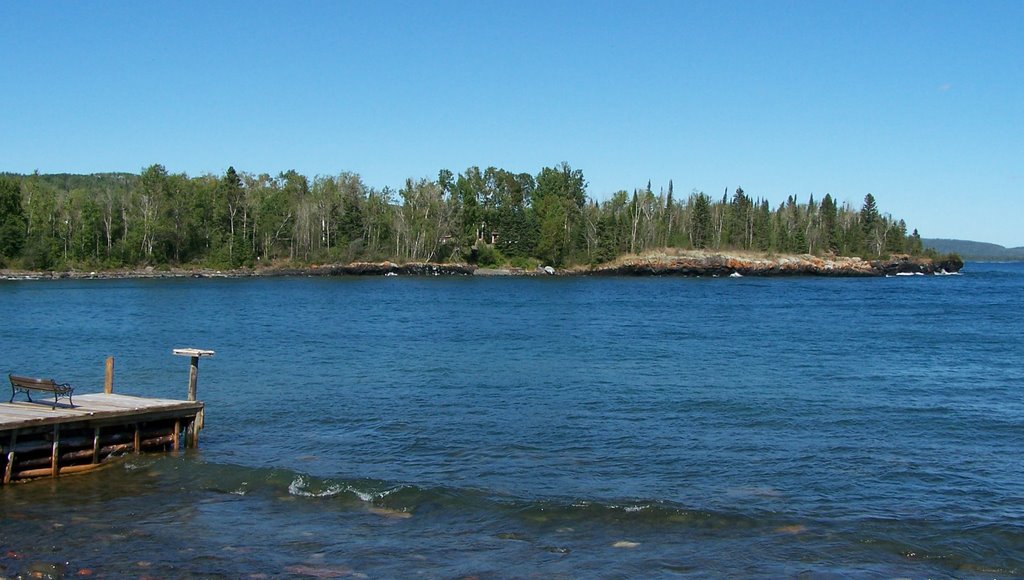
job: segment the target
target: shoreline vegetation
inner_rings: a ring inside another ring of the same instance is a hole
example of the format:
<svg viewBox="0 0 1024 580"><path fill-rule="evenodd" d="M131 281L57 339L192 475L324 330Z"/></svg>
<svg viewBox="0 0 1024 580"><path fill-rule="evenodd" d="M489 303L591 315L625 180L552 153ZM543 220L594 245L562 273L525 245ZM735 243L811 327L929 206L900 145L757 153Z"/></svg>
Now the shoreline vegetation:
<svg viewBox="0 0 1024 580"><path fill-rule="evenodd" d="M137 173L0 175L0 270L6 278L114 278L313 275L597 275L772 276L795 275L858 276L954 272L963 264L955 254L942 257L925 247L917 230L879 209L873 194L867 193L860 208L829 194L799 200L791 194L775 206L764 196L751 196L740 187L715 197L698 190L677 197L672 184L620 190L599 201L589 196L583 172L564 163L532 174L472 166L458 174L442 168L435 179L410 179L398 190L368 186L353 172L308 178L292 170L273 176L228 170L222 175L187 176L154 164Z"/></svg>
<svg viewBox="0 0 1024 580"><path fill-rule="evenodd" d="M867 260L857 257L820 257L808 255L786 255L776 256L754 253L718 253L702 251L653 253L642 256L629 256L599 265L556 268L538 266L532 269L512 267L482 267L469 263L385 262L354 262L346 264L325 264L303 265L283 263L260 267L223 270L192 268L153 267L91 271L78 270L46 271L0 270L0 280L115 279L195 278L304 277L376 276L519 276L523 277L570 276L603 276L764 277L805 276L845 277L875 277L899 275L937 275L958 273L964 263L954 256L940 259L899 255L877 260Z"/></svg>

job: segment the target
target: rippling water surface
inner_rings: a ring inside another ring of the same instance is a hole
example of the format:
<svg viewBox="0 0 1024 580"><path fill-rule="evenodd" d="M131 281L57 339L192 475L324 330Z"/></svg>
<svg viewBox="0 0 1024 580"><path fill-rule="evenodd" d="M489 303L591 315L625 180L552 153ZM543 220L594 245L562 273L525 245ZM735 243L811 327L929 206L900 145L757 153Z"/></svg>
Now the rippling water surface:
<svg viewBox="0 0 1024 580"><path fill-rule="evenodd" d="M0 363L16 373L55 376L86 392L102 390L104 357L116 357L116 392L184 399L188 360L171 356L172 347L193 346L218 351L200 364L199 395L208 405L200 451L176 456L125 457L98 473L0 488L0 574L176 576L442 577L748 575L1013 576L1024 572L1024 266L970 264L962 276L867 279L559 279L405 278L11 282L0 284Z"/></svg>

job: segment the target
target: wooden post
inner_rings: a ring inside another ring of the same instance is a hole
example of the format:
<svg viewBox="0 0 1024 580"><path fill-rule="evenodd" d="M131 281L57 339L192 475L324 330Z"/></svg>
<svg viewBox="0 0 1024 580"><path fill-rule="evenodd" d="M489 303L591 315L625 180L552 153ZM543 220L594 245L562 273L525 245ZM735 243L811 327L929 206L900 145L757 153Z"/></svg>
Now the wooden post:
<svg viewBox="0 0 1024 580"><path fill-rule="evenodd" d="M191 348L184 348L180 349L173 349L172 354L179 356L190 356L190 367L188 389L188 401L197 401L197 383L199 358L205 356L213 356L216 351Z"/></svg>
<svg viewBox="0 0 1024 580"><path fill-rule="evenodd" d="M192 420L187 423L184 430L185 440L185 448L188 449L193 448L193 442L195 430L194 428L195 418L193 416Z"/></svg>
<svg viewBox="0 0 1024 580"><path fill-rule="evenodd" d="M92 463L94 464L99 463L100 445L100 428L96 427L94 430L93 447Z"/></svg>
<svg viewBox="0 0 1024 580"><path fill-rule="evenodd" d="M51 461L51 473L52 477L57 477L59 474L59 449L60 429L59 424L55 424L53 432L52 454Z"/></svg>
<svg viewBox="0 0 1024 580"><path fill-rule="evenodd" d="M188 401L197 401L197 382L199 358L198 356L192 356L190 360L190 367L188 389Z"/></svg>
<svg viewBox="0 0 1024 580"><path fill-rule="evenodd" d="M173 349L172 354L179 356L190 356L190 367L188 389L188 401L197 401L197 384L199 359L204 356L213 356L216 351L191 348L183 348L179 349ZM197 414L187 426L185 432L186 439L185 444L186 448L196 448L198 444L199 431L203 428L203 409L199 409Z"/></svg>
<svg viewBox="0 0 1024 580"><path fill-rule="evenodd" d="M186 425L185 432L185 448L198 448L199 433L203 426L203 420L204 410L200 409L190 422Z"/></svg>
<svg viewBox="0 0 1024 580"><path fill-rule="evenodd" d="M104 394L112 394L113 390L114 357L110 356L106 359Z"/></svg>
<svg viewBox="0 0 1024 580"><path fill-rule="evenodd" d="M17 440L17 429L11 432L10 447L7 457L7 463L3 478L3 483L8 484L11 480L13 470L13 466L15 458L15 448Z"/></svg>
<svg viewBox="0 0 1024 580"><path fill-rule="evenodd" d="M174 424L173 439L173 450L176 454L180 449L180 443L181 423L180 419L176 419Z"/></svg>
<svg viewBox="0 0 1024 580"><path fill-rule="evenodd" d="M138 424L135 424L133 448L136 455L140 453L141 449L141 445L140 428Z"/></svg>
<svg viewBox="0 0 1024 580"><path fill-rule="evenodd" d="M205 413L205 409L199 409L193 423L193 431L194 429L192 445L193 448L198 448L199 436L199 432L204 428Z"/></svg>

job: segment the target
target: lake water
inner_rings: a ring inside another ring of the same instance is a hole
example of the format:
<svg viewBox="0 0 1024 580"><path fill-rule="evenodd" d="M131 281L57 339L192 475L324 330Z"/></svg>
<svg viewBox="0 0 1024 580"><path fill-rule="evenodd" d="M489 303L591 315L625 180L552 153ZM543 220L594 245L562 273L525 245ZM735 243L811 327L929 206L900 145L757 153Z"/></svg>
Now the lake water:
<svg viewBox="0 0 1024 580"><path fill-rule="evenodd" d="M20 374L53 376L86 392L102 391L105 356L116 357L115 392L184 399L189 363L170 349L189 346L217 350L200 364L199 395L208 405L200 450L175 456L128 456L99 472L0 488L0 574L178 577L499 577L816 576L1005 577L1024 572L1024 264L969 264L961 276L862 279L502 278L323 278L0 282L0 365Z"/></svg>

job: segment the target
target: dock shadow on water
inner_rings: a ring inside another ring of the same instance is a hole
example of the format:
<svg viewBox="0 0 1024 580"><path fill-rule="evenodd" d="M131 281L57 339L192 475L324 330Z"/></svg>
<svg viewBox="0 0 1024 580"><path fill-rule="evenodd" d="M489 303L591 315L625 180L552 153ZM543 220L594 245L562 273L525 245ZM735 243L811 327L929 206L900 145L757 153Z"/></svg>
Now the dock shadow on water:
<svg viewBox="0 0 1024 580"><path fill-rule="evenodd" d="M327 279L51 282L0 286L1 341L26 368L50 370L77 384L100 384L104 356L119 354L119 380L127 393L164 397L183 395L182 366L165 352L168 344L203 344L218 351L200 379L207 415L200 449L175 455L123 456L97 472L0 487L0 577L373 578L755 576L1005 577L1024 574L1023 373L1024 267L970 265L959 277L852 280L510 279ZM53 337L57 328L66 359L55 360ZM189 309L188 321L161 314ZM10 327L40 330L15 336Z"/></svg>

